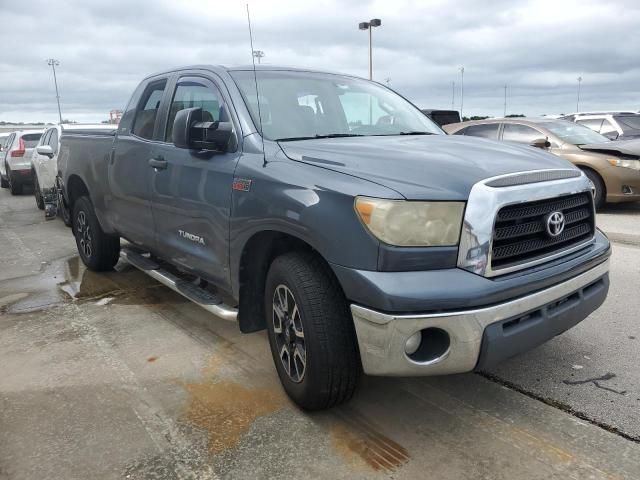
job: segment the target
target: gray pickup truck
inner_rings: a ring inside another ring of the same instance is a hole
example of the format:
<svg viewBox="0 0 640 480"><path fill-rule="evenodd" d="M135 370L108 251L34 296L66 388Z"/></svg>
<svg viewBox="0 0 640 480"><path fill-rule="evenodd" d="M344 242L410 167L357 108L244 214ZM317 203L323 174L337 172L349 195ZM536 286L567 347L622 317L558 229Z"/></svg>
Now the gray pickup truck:
<svg viewBox="0 0 640 480"><path fill-rule="evenodd" d="M608 292L610 244L596 226L591 184L581 171L562 159L533 148L459 136L447 136L411 103L382 85L351 76L275 67L243 68L195 66L158 73L144 79L134 93L115 133L76 130L63 133L59 161L61 187L80 255L87 267L96 271L111 269L121 258L225 320L236 320L242 333L267 329L276 369L288 396L305 409L324 409L350 399L362 374L396 376L449 374L479 370L539 345L577 324L602 304Z"/></svg>

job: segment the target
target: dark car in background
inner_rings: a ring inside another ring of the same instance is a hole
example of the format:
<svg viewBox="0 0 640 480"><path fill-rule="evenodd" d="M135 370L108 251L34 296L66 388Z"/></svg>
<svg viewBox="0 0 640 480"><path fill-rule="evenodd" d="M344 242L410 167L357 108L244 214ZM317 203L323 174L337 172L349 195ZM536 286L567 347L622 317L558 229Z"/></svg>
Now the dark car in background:
<svg viewBox="0 0 640 480"><path fill-rule="evenodd" d="M420 110L436 124L441 127L448 124L457 123L461 121L461 118L459 112L454 110L445 110L425 109Z"/></svg>
<svg viewBox="0 0 640 480"><path fill-rule="evenodd" d="M481 137L496 140L519 143L545 149L552 153L570 161L584 171L594 185L596 206L600 207L606 202L623 202L640 200L640 141L611 141L602 135L584 126L566 121L544 118L498 118L478 121L472 121L444 126L444 130L451 134Z"/></svg>

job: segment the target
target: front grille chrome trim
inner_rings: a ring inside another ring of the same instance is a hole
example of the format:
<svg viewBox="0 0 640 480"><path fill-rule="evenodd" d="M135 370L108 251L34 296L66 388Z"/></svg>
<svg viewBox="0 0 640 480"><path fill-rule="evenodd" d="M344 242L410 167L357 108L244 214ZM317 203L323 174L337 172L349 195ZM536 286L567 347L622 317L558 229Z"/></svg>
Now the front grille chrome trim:
<svg viewBox="0 0 640 480"><path fill-rule="evenodd" d="M495 222L499 211L506 206L528 203L587 192L591 192L591 183L583 173L575 169L562 169L521 172L489 178L477 183L472 187L465 212L458 256L458 267L486 277L493 277L521 270L545 263L585 248L594 242L595 228L588 240L528 261L496 268L492 268L492 251ZM510 183L509 178L539 178L540 176L557 177L556 180L523 184L516 182L510 186L503 186ZM593 202L591 202L591 213L595 220L595 213ZM497 183L500 187L491 186Z"/></svg>

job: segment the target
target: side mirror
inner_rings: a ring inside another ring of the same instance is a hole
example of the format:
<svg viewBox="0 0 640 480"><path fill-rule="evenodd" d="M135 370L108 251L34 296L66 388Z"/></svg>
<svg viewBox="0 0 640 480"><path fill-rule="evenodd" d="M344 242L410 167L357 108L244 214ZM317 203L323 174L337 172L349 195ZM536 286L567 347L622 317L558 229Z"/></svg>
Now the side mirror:
<svg viewBox="0 0 640 480"><path fill-rule="evenodd" d="M230 140L233 132L232 124L230 122L208 121L204 118L206 113L199 107L194 107L178 111L175 118L173 126L173 142L175 146L179 148L209 150L224 152L228 149ZM211 116L207 112L206 116Z"/></svg>
<svg viewBox="0 0 640 480"><path fill-rule="evenodd" d="M549 148L551 145L547 138L542 139L541 137L541 139L537 139L532 141L530 144L530 146L543 149Z"/></svg>
<svg viewBox="0 0 640 480"><path fill-rule="evenodd" d="M39 155L48 156L46 157L52 158L54 155L52 147L49 145L40 145L36 147L36 150Z"/></svg>
<svg viewBox="0 0 640 480"><path fill-rule="evenodd" d="M619 136L619 133L616 131L612 131L603 134L605 137L611 140L617 140Z"/></svg>

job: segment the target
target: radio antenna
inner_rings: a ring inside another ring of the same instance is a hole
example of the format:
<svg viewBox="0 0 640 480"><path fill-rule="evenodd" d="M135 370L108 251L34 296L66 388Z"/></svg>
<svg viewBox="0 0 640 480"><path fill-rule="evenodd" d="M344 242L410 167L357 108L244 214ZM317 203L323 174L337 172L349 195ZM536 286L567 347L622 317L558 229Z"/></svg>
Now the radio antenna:
<svg viewBox="0 0 640 480"><path fill-rule="evenodd" d="M252 32L249 7L248 2L246 5L248 25L250 41L251 53L252 62L256 95L257 104L259 121L259 132L261 137L263 153L263 166L267 164L264 146L263 126L262 125L261 110L259 97L259 93L254 53Z"/></svg>

